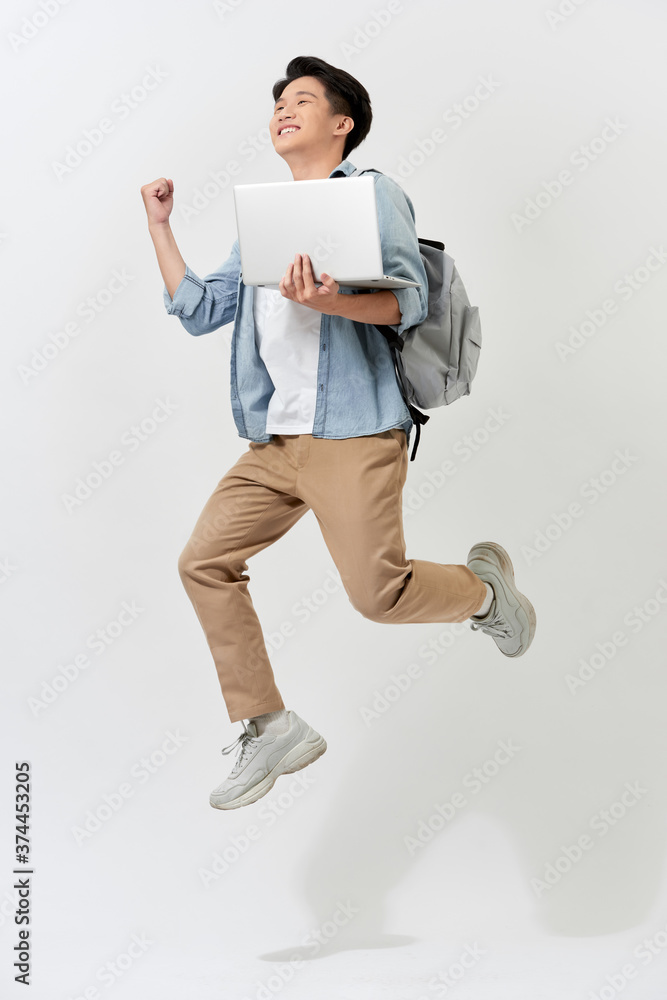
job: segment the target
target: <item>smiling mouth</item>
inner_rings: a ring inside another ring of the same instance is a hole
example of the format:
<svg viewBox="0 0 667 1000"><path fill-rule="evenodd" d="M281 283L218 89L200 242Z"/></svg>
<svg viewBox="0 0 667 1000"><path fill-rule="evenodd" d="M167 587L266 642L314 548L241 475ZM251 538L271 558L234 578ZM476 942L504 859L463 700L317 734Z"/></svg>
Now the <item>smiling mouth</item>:
<svg viewBox="0 0 667 1000"><path fill-rule="evenodd" d="M289 127L285 127L278 132L279 137L285 134L292 134L300 129L298 127L287 126Z"/></svg>

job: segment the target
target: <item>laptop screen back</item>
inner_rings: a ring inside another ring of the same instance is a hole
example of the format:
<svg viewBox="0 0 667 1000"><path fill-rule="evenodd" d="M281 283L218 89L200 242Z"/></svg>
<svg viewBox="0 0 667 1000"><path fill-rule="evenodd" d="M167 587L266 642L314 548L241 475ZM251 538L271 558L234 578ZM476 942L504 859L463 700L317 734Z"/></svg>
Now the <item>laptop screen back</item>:
<svg viewBox="0 0 667 1000"><path fill-rule="evenodd" d="M340 283L381 279L383 270L374 181L371 176L235 185L234 191L239 243L244 284L277 286L297 252L309 254L317 283L322 271L331 275Z"/></svg>

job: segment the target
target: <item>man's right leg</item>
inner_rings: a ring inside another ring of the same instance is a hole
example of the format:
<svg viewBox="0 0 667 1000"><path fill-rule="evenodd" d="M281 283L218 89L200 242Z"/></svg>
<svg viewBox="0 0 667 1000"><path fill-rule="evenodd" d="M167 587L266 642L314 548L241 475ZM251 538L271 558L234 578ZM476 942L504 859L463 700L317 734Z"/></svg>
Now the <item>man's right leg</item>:
<svg viewBox="0 0 667 1000"><path fill-rule="evenodd" d="M294 470L285 459L285 449L276 437L267 444L250 443L249 448L221 480L206 504L179 559L178 568L183 583L204 631L215 665L230 721L235 722L285 708L275 681L258 618L249 592L246 560L281 537L310 509L305 502L290 494L294 483Z"/></svg>

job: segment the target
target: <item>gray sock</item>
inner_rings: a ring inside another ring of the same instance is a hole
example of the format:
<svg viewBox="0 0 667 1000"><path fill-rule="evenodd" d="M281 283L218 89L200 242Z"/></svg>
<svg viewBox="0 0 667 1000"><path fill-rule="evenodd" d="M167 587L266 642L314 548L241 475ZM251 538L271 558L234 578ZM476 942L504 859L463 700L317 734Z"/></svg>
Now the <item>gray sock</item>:
<svg viewBox="0 0 667 1000"><path fill-rule="evenodd" d="M267 713L254 717L249 720L255 723L258 735L266 733L270 735L275 735L286 732L289 728L289 720L287 710L283 709L273 712Z"/></svg>

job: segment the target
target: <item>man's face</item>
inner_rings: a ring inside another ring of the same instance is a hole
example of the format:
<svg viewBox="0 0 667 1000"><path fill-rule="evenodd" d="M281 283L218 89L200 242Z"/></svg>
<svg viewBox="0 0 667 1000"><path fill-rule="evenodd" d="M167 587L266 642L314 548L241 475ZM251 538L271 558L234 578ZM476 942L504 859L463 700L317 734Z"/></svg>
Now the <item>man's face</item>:
<svg viewBox="0 0 667 1000"><path fill-rule="evenodd" d="M304 76L289 83L276 103L269 127L274 147L279 154L288 158L291 152L328 150L334 142L336 135L346 136L354 125L352 118L342 115L332 115L330 105L325 95L323 85L316 77Z"/></svg>

